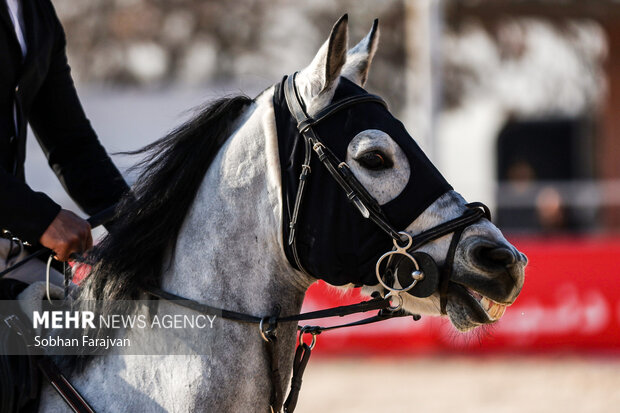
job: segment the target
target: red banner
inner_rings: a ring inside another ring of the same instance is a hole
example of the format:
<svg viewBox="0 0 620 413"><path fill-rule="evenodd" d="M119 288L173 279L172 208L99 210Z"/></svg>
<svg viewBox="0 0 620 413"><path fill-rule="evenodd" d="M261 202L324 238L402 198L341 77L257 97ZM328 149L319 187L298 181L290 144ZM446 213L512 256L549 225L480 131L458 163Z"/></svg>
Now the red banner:
<svg viewBox="0 0 620 413"><path fill-rule="evenodd" d="M417 322L408 317L365 326L326 332L318 338L317 352L323 354L364 353L397 355L448 351L467 352L489 352L576 351L620 353L620 238L606 238L590 239L517 239L512 242L529 257L524 288L515 304L508 308L500 321L486 329L464 334L458 333L447 320L426 316ZM363 300L357 289L346 293L320 282L309 288L302 311L309 311ZM344 319L333 319L332 324L342 323ZM364 315L355 318L347 318L346 321L368 317Z"/></svg>

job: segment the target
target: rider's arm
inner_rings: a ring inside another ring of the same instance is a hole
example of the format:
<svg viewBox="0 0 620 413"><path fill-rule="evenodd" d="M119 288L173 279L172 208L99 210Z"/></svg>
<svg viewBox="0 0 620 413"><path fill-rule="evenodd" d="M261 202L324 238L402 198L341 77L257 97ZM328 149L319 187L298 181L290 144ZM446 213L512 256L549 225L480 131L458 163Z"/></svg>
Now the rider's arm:
<svg viewBox="0 0 620 413"><path fill-rule="evenodd" d="M66 43L64 31L52 8L51 12L54 17L54 44L46 77L34 100L29 117L29 121L41 146L47 157L50 165L67 191L86 213L92 215L116 203L128 188L123 178L101 145L83 110L74 86L66 56Z"/></svg>
<svg viewBox="0 0 620 413"><path fill-rule="evenodd" d="M14 235L25 241L36 244L62 208L43 193L34 191L26 184L0 167L0 228L7 229Z"/></svg>

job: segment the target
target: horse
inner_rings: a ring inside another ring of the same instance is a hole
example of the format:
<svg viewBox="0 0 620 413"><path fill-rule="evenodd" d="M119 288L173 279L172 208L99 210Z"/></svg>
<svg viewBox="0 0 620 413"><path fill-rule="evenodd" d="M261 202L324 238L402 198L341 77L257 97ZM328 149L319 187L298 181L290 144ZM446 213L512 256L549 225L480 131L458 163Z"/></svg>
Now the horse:
<svg viewBox="0 0 620 413"><path fill-rule="evenodd" d="M453 190L379 98L363 90L379 40L378 21L357 45L348 49L348 19L346 15L337 20L329 36L306 68L261 92L255 99L237 96L217 100L167 136L144 148L143 173L118 210L111 231L94 250L92 273L82 282L78 300L130 300L147 297L144 286L154 286L177 296L240 313L262 316L299 314L306 290L319 279L343 288L361 287L364 294L395 299L393 306L411 314L447 316L459 332L496 322L516 299L523 285L526 259L482 213L462 225L458 222L473 209ZM258 325L219 319L209 338L211 353L204 355L131 355L121 348L112 348L104 356L67 360L65 367L72 383L96 411L212 411L216 412L271 411L273 386L283 387L291 378L298 323L277 324L278 347L273 355L283 376L277 384L271 380L269 355ZM39 408L43 412L65 412L68 408L50 385L43 386ZM426 285L420 274L434 270L422 262L435 262L438 280L427 274L431 291L413 293L412 284ZM391 267L401 275L376 279ZM408 248L423 234L427 237L412 250ZM405 273L419 276L413 282L400 276ZM153 346L167 346L152 335ZM385 255L392 248L397 260ZM162 300L159 307L175 306ZM303 139L313 133L316 140Z"/></svg>

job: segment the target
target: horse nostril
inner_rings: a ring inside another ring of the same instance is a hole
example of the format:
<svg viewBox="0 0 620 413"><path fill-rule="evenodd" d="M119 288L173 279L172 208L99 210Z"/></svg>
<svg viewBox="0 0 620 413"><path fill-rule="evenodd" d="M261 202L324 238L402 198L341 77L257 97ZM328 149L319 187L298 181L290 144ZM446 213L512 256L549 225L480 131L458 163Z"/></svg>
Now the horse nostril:
<svg viewBox="0 0 620 413"><path fill-rule="evenodd" d="M479 264L486 266L493 267L499 266L506 267L516 263L518 258L517 257L512 249L505 247L496 247L480 246L474 251L474 255Z"/></svg>

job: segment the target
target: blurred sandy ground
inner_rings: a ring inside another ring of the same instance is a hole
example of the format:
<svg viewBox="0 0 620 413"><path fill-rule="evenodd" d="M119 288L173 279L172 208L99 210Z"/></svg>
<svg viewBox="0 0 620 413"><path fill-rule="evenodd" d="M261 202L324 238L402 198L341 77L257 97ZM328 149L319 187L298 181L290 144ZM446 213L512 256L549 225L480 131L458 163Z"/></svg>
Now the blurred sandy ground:
<svg viewBox="0 0 620 413"><path fill-rule="evenodd" d="M513 356L473 357L440 356L429 358L385 359L342 359L320 358L311 359L305 374L297 412L301 413L320 412L354 413L371 412L406 412L513 413L546 412L604 413L620 412L620 358L578 358L574 356L552 357Z"/></svg>

